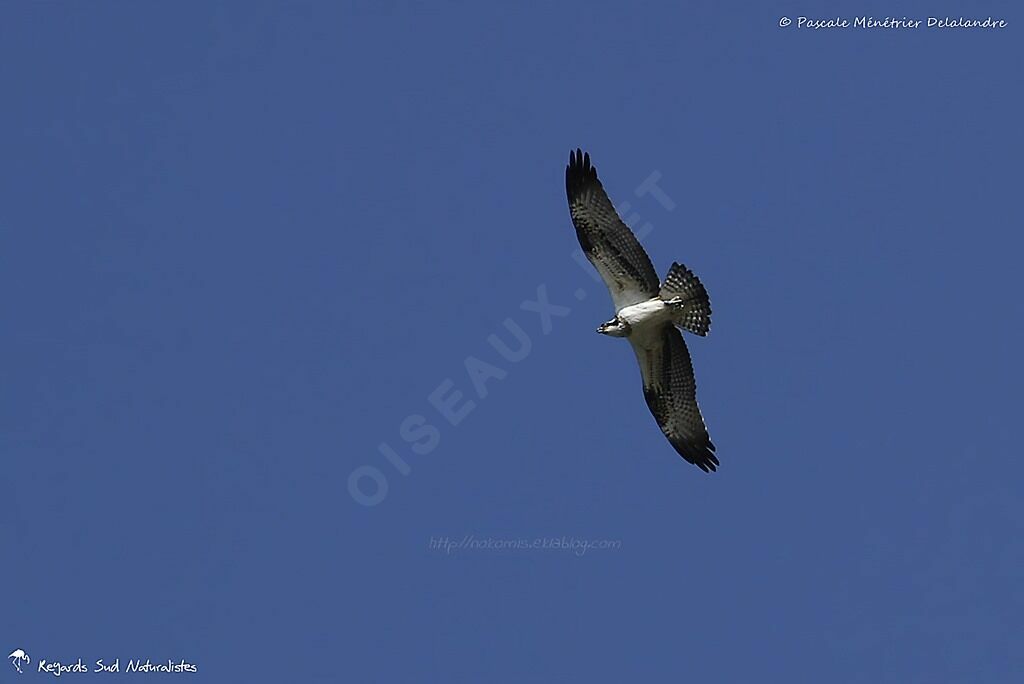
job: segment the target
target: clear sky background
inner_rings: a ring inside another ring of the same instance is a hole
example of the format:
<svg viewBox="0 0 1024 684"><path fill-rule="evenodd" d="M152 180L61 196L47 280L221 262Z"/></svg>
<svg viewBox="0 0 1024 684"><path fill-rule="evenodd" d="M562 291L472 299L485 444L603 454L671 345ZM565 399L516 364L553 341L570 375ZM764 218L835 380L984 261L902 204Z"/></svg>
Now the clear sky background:
<svg viewBox="0 0 1024 684"><path fill-rule="evenodd" d="M1024 329L1020 287L1023 15L1015 3L890 2L834 2L825 15L976 16L1008 19L1006 30L810 30L778 26L819 3L530 3L511 8L471 3L10 3L0 7L0 450L0 647L40 660L187 659L208 682L504 682L641 681L1014 682L1022 670L1024 508L1019 433ZM629 344L594 333L613 314L607 293L571 256L577 245L564 198L564 162L576 145L589 150L615 203L627 203L660 275L676 259L695 269L711 293L715 323L708 339L689 338L703 411L723 465L711 476L679 459L649 416ZM431 540L466 538L481 540L579 539L615 542L608 550L431 548ZM515 349L507 318L530 339L526 358L508 362L486 340L493 334ZM544 322L527 308L540 289L566 314ZM435 390L468 414L454 427L428 399ZM361 505L350 493L351 473L379 473L388 489L361 475ZM669 203L635 190L654 174ZM492 373L480 396L465 365Z"/></svg>

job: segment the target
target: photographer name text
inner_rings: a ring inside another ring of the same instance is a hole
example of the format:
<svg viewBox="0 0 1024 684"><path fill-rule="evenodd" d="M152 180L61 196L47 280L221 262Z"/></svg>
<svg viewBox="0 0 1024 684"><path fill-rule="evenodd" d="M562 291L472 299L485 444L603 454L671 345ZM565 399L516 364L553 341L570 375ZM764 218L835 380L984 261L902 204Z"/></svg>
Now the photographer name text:
<svg viewBox="0 0 1024 684"><path fill-rule="evenodd" d="M928 17L924 18L859 16L850 18L837 16L824 18L800 16L793 20L783 16L778 23L782 27L793 25L797 28L818 30L827 29L911 29L977 29L996 30L1008 27L1007 21L989 16L984 18L952 17Z"/></svg>

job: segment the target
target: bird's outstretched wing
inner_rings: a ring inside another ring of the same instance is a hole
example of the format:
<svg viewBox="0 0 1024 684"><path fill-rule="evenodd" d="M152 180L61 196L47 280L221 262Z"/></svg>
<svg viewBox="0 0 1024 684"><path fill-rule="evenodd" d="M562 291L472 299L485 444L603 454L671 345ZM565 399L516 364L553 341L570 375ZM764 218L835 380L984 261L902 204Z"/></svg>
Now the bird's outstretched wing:
<svg viewBox="0 0 1024 684"><path fill-rule="evenodd" d="M601 276L609 290L616 310L657 296L659 289L659 279L647 254L627 225L621 220L598 179L596 169L591 165L589 155L578 149L571 153L566 171L566 188L570 212L582 249Z"/></svg>
<svg viewBox="0 0 1024 684"><path fill-rule="evenodd" d="M715 448L710 439L696 400L696 385L690 356L682 335L672 324L667 324L644 335L633 334L629 338L638 359L642 375L645 399L659 426L677 452L687 461L696 465L706 472L715 471L719 463L714 454Z"/></svg>

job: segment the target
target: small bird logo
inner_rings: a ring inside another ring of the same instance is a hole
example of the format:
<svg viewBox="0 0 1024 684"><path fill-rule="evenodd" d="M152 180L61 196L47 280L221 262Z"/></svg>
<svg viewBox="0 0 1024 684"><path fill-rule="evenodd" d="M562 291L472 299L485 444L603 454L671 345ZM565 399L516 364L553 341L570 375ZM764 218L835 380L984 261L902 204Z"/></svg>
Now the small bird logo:
<svg viewBox="0 0 1024 684"><path fill-rule="evenodd" d="M21 667L22 661L26 665L30 664L30 657L21 649L17 649L7 656L19 673L23 672Z"/></svg>

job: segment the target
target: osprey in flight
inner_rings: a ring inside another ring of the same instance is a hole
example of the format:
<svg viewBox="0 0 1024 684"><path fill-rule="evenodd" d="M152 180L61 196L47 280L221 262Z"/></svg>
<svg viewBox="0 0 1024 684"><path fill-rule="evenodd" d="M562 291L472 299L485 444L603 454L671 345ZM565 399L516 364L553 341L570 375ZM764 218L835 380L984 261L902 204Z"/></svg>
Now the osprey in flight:
<svg viewBox="0 0 1024 684"><path fill-rule="evenodd" d="M719 463L696 401L696 386L690 356L678 327L703 337L709 332L711 310L708 294L696 276L683 265L674 262L662 284L659 280L650 259L635 236L619 217L602 186L588 155L577 149L570 157L566 172L566 187L570 212L581 247L608 287L616 310L616 317L597 328L599 333L628 339L639 362L646 402L662 431L680 455L706 472L715 471Z"/></svg>

